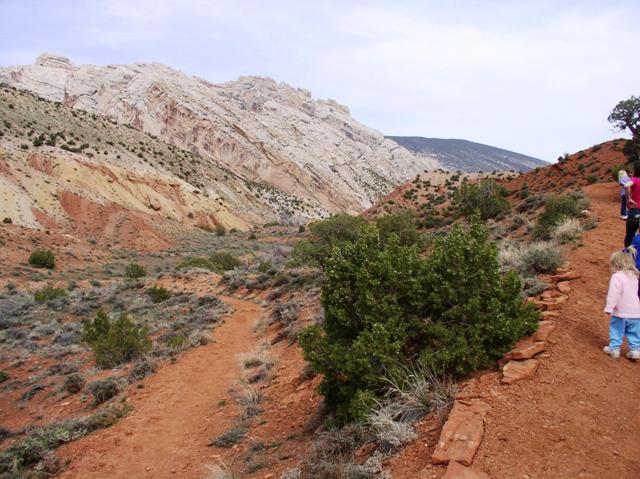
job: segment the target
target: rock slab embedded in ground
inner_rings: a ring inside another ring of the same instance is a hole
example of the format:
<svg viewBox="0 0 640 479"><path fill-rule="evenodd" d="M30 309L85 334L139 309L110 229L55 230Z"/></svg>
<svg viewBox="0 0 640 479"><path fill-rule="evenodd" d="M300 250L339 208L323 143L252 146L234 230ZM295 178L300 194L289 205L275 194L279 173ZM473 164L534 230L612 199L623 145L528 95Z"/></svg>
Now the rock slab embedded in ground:
<svg viewBox="0 0 640 479"><path fill-rule="evenodd" d="M489 476L485 473L463 465L457 462L451 462L448 467L446 472L442 479L489 479Z"/></svg>
<svg viewBox="0 0 640 479"><path fill-rule="evenodd" d="M432 463L437 464L446 464L455 461L467 466L471 464L476 451L480 445L484 432L484 419L491 406L482 400L472 400L468 401L456 401L447 421L443 428L438 444L432 456Z"/></svg>
<svg viewBox="0 0 640 479"><path fill-rule="evenodd" d="M550 334L555 328L555 322L548 320L544 320L539 323L538 331L532 336L535 341L543 341L541 342L547 341Z"/></svg>
<svg viewBox="0 0 640 479"><path fill-rule="evenodd" d="M505 359L510 360L514 359L517 360L529 359L546 349L546 346L544 342L535 340L535 335L524 339L517 343L512 350L505 355Z"/></svg>
<svg viewBox="0 0 640 479"><path fill-rule="evenodd" d="M539 361L535 359L529 359L522 361L511 360L503 367L503 375L501 382L505 384L511 384L517 381L533 377L539 365Z"/></svg>

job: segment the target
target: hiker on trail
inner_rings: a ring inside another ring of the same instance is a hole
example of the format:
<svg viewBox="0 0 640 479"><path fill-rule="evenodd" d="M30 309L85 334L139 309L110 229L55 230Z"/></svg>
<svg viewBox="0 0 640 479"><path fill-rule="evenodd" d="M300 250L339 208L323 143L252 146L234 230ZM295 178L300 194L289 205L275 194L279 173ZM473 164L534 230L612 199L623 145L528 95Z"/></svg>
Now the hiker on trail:
<svg viewBox="0 0 640 479"><path fill-rule="evenodd" d="M626 190L625 185L631 181L628 175L625 170L620 170L618 173L618 182L620 185L620 199L621 201L620 218L626 221L627 217L627 201Z"/></svg>
<svg viewBox="0 0 640 479"><path fill-rule="evenodd" d="M638 280L639 272L635 264L636 250L630 247L618 252L613 253L610 259L610 265L612 273L604 311L610 315L609 344L602 349L605 353L616 359L620 357L620 350L624 337L627 337L630 350L627 354L627 358L635 360L640 359L640 299L638 295Z"/></svg>
<svg viewBox="0 0 640 479"><path fill-rule="evenodd" d="M633 176L624 184L628 210L627 208L626 231L624 242L624 247L627 248L631 243L637 231L640 224L640 162L635 162L633 166Z"/></svg>

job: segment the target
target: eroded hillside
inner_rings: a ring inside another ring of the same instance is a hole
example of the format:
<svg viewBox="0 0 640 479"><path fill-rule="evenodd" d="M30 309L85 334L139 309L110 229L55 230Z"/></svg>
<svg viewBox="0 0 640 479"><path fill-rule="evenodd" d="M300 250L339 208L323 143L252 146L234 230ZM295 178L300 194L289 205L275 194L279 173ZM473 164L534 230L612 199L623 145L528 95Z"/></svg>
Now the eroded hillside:
<svg viewBox="0 0 640 479"><path fill-rule="evenodd" d="M261 77L242 77L236 81L216 85L159 64L110 65L105 67L89 65L76 66L64 57L41 55L35 65L0 68L0 83L31 91L38 95L76 109L99 114L154 135L166 142L187 150L206 163L218 163L251 180L267 184L289 194L304 198L332 212L343 211L359 212L401 183L424 169L438 167L437 161L427 158L418 158L380 133L351 118L348 108L331 100L313 100L309 91Z"/></svg>

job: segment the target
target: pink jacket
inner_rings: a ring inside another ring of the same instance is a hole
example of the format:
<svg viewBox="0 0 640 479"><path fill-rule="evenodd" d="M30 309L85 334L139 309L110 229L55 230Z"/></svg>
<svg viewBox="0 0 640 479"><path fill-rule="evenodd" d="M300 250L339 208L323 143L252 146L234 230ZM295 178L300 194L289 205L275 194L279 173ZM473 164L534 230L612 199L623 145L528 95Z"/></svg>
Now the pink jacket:
<svg viewBox="0 0 640 479"><path fill-rule="evenodd" d="M609 288L606 301L605 312L617 317L629 319L640 319L640 300L638 296L638 278L623 271L620 271L613 274L610 279Z"/></svg>

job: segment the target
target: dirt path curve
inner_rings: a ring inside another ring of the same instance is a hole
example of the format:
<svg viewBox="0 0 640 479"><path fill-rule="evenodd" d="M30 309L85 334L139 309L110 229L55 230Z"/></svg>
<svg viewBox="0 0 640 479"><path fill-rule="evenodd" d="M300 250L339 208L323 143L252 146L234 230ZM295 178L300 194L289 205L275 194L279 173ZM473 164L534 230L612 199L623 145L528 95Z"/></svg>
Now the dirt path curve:
<svg viewBox="0 0 640 479"><path fill-rule="evenodd" d="M254 303L230 297L219 297L235 310L213 333L214 342L187 352L180 357L176 364L165 364L156 374L145 380L144 388L133 392L129 401L135 408L133 412L113 427L96 433L68 445L59 454L72 462L61 477L66 479L119 478L135 479L140 478L201 478L205 473L204 464L215 463L215 450L206 446L210 440L230 428L236 414L231 403L223 408L218 405L223 398L229 399L229 390L239 376L239 365L236 354L250 350L254 342L252 327L261 313L260 307Z"/></svg>
<svg viewBox="0 0 640 479"><path fill-rule="evenodd" d="M640 479L640 365L623 358L614 361L600 350L608 341L608 319L603 310L609 277L608 258L613 251L622 247L625 223L618 218L617 188L611 184L599 184L585 188L592 201L592 208L599 218L598 226L584 235L584 246L569 253L570 268L583 276L573 282L570 298L561 311L562 315L551 338L556 344L551 347L549 358L543 359L535 379L503 387L491 400L493 407L487 422L485 436L474 463L495 479L590 478Z"/></svg>

